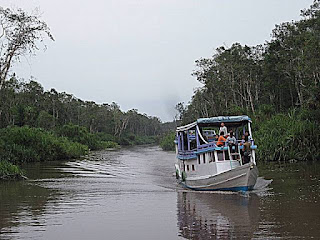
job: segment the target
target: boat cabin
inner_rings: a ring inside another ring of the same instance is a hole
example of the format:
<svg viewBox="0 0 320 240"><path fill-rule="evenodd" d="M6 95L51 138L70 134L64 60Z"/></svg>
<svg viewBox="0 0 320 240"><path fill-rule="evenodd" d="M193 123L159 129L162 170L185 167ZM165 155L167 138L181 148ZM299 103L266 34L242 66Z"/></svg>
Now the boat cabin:
<svg viewBox="0 0 320 240"><path fill-rule="evenodd" d="M206 176L210 176L231 170L237 167L250 163L255 164L255 151L257 147L254 143L252 135L251 126L252 120L247 116L218 116L220 117L202 118L194 122L187 125L178 127L176 131L176 139L175 139L177 159L177 175L181 177L183 172L189 179ZM224 134L225 141L219 146L217 145L221 123L223 123L227 130ZM236 144L232 145L226 140L229 135L231 130L236 140ZM246 135L248 137L242 137Z"/></svg>

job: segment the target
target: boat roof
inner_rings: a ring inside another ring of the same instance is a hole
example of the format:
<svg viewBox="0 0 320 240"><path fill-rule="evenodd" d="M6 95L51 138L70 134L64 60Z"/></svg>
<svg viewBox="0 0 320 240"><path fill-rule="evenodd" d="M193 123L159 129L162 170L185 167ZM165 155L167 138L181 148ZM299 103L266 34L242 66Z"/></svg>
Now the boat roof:
<svg viewBox="0 0 320 240"><path fill-rule="evenodd" d="M245 124L249 122L251 122L251 118L245 115L240 115L242 116L221 116L206 118L201 118L194 122L187 125L177 127L177 131L184 131L193 128L197 125L198 125L202 127L219 127L222 122L225 123L226 126L240 126Z"/></svg>

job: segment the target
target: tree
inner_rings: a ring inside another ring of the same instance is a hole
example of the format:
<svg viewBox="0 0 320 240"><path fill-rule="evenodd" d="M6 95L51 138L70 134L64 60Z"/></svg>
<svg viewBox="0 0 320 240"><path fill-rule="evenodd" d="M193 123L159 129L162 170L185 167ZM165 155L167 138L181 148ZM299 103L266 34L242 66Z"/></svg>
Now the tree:
<svg viewBox="0 0 320 240"><path fill-rule="evenodd" d="M29 15L21 9L14 11L8 8L6 9L0 7L0 90L8 77L9 72L12 66L15 61L19 61L20 57L28 54L33 55L38 48L37 45L39 41L43 41L45 36L49 37L49 39L54 40L53 36L51 35L50 30L46 23L40 20L39 16L35 16Z"/></svg>

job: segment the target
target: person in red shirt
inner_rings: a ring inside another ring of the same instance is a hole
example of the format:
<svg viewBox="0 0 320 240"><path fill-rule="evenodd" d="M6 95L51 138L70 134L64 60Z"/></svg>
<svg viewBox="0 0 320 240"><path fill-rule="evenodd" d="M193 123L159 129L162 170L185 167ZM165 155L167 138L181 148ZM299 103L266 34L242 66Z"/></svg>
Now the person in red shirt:
<svg viewBox="0 0 320 240"><path fill-rule="evenodd" d="M222 145L223 147L226 141L226 139L224 137L224 132L223 131L219 133L221 134L220 135L218 139L217 146L221 147Z"/></svg>

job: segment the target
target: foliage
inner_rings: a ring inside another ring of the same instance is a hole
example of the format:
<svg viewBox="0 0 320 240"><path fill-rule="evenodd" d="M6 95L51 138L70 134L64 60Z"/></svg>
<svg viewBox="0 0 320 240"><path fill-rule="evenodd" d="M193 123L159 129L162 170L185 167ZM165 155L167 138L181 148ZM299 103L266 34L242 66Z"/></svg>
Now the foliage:
<svg viewBox="0 0 320 240"><path fill-rule="evenodd" d="M235 42L230 48L222 47L217 48L212 58L202 58L196 61L197 68L193 74L204 86L196 90L189 105L185 106L178 104L177 108L183 123L193 122L196 118L222 115L243 114L247 113L251 115L267 113L270 115L276 112L285 112L289 109L297 107L319 109L320 107L320 1L316 0L310 8L302 11L302 20L283 23L276 26L272 33L272 40L263 45L248 47Z"/></svg>
<svg viewBox="0 0 320 240"><path fill-rule="evenodd" d="M65 137L74 142L77 142L87 146L92 150L97 150L103 148L102 144L97 135L88 132L88 130L84 127L83 127L76 125L71 124L67 124L57 129L56 132L59 136Z"/></svg>
<svg viewBox="0 0 320 240"><path fill-rule="evenodd" d="M265 161L269 160L273 161L278 160L320 160L320 155L318 150L320 147L320 127L316 123L306 120L301 120L301 115L296 110L292 110L287 114L277 114L272 116L270 120L264 118L264 120L256 122L257 129L255 132L255 139L256 143L259 147L258 158Z"/></svg>
<svg viewBox="0 0 320 240"><path fill-rule="evenodd" d="M15 164L38 161L48 161L66 159L75 158L85 154L88 152L88 147L79 143L71 141L64 137L59 137L54 134L39 128L32 128L25 126L23 127L11 127L0 129L0 158Z"/></svg>
<svg viewBox="0 0 320 240"><path fill-rule="evenodd" d="M137 109L133 109L126 112L121 111L119 105L114 102L110 104L98 104L92 101L83 101L70 94L64 92L60 93L53 89L46 92L40 84L32 79L28 82L19 81L14 74L10 77L9 73L13 63L23 56L28 53L32 55L38 50L38 42L43 41L45 37L54 40L49 28L45 22L41 21L38 14L30 15L20 9L14 11L8 8L6 9L0 7L0 128L4 128L11 125L19 126L40 127L44 129L58 132L60 136L64 136L72 140L89 146L90 149L99 149L103 147L102 141L132 142L128 138L123 140L123 136L133 135L142 137L159 135L161 131L161 123L159 118L139 113ZM137 142L150 142L150 139L143 140L137 137ZM103 139L99 139L98 133L104 135ZM105 139L108 134L108 139Z"/></svg>
<svg viewBox="0 0 320 240"><path fill-rule="evenodd" d="M175 140L175 132L170 132L168 133L164 136L163 137L160 141L160 146L163 150L168 151L174 151L175 149L174 138Z"/></svg>
<svg viewBox="0 0 320 240"><path fill-rule="evenodd" d="M133 134L123 135L119 140L118 138L118 143L121 145L136 145L151 144L155 144L157 141L157 137L155 136L141 136L137 135L137 136Z"/></svg>
<svg viewBox="0 0 320 240"><path fill-rule="evenodd" d="M17 166L5 160L0 160L0 179L9 179L20 178L23 174L22 170Z"/></svg>
<svg viewBox="0 0 320 240"><path fill-rule="evenodd" d="M115 103L107 104L98 104L89 101L85 102L67 93L59 93L53 89L49 91L44 91L43 87L36 81L22 82L13 77L5 82L2 89L0 89L0 127L5 127L9 125L40 127L45 129L59 132L59 134L64 135L70 138L74 134L74 139L88 145L92 149L97 149L95 142L98 141L94 135L98 134L102 141L115 141L121 144L123 136L135 135L136 136L153 136L161 134L161 121L157 118L138 113L135 109L125 112L121 111L119 106ZM69 126L79 125L79 127L73 129ZM83 139L89 136L90 139Z"/></svg>
<svg viewBox="0 0 320 240"><path fill-rule="evenodd" d="M100 142L101 148L105 149L108 148L118 148L119 146L116 142L110 141L102 141Z"/></svg>
<svg viewBox="0 0 320 240"><path fill-rule="evenodd" d="M14 11L8 8L6 9L0 7L0 89L6 80L11 67L15 61L26 54L32 55L38 49L37 42L39 41L43 41L44 36L48 37L52 40L54 40L46 23L40 20L38 16L29 15L21 9Z"/></svg>
<svg viewBox="0 0 320 240"><path fill-rule="evenodd" d="M288 160L292 159L303 160L314 160L319 159L318 150L320 146L319 138L320 130L320 75L320 0L315 0L311 6L301 12L301 20L283 23L276 26L272 33L272 39L267 44L248 47L235 42L230 48L218 47L211 58L202 58L196 61L197 68L193 74L203 86L195 91L190 103L186 106L182 103L178 104L179 118L185 124L192 122L197 118L224 115L236 115L247 114L253 117L255 129L254 135L256 142L259 146L258 154L260 159L267 160Z"/></svg>

